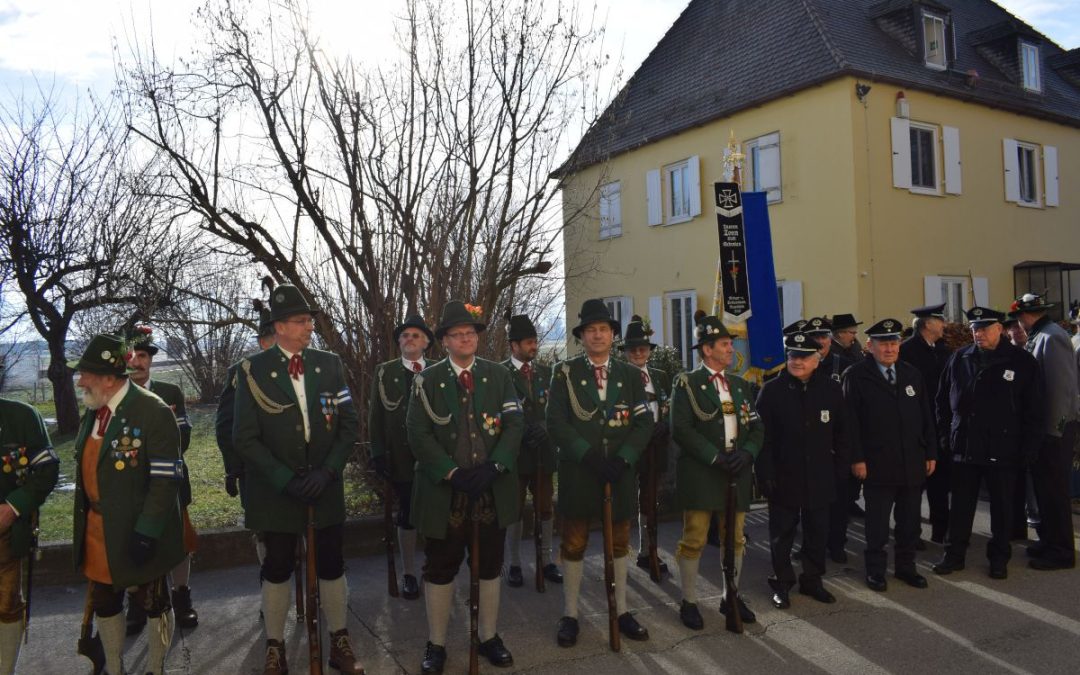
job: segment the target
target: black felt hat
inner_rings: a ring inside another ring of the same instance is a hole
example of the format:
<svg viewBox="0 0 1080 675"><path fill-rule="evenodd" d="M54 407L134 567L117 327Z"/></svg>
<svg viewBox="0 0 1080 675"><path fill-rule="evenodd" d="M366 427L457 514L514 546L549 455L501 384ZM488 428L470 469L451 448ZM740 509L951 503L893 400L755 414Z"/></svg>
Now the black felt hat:
<svg viewBox="0 0 1080 675"><path fill-rule="evenodd" d="M849 314L835 314L832 319L832 330L836 331L855 327L863 323L856 320L853 314L847 313Z"/></svg>
<svg viewBox="0 0 1080 675"><path fill-rule="evenodd" d="M538 334L536 329L529 316L524 314L512 315L508 309L505 315L507 322L507 330L508 341L518 341L531 338L537 338Z"/></svg>
<svg viewBox="0 0 1080 675"><path fill-rule="evenodd" d="M640 316L634 315L628 324L623 342L618 347L623 350L630 348L641 346L648 346L650 350L656 348L657 344L652 342L650 339L653 334L652 330Z"/></svg>
<svg viewBox="0 0 1080 675"><path fill-rule="evenodd" d="M316 315L320 313L319 309L311 305L296 286L289 284L281 284L276 287L271 294L270 301L270 318L271 322L283 321L294 315L303 314Z"/></svg>
<svg viewBox="0 0 1080 675"><path fill-rule="evenodd" d="M707 314L702 310L698 310L695 314L695 336L696 342L690 349L695 349L715 341L722 338L730 338L732 337L728 330L719 317Z"/></svg>
<svg viewBox="0 0 1080 675"><path fill-rule="evenodd" d="M1044 312L1056 306L1052 303L1046 303L1043 297L1037 294L1031 293L1025 293L1011 304L1009 312L1009 316L1017 316L1022 313L1027 312Z"/></svg>
<svg viewBox="0 0 1080 675"><path fill-rule="evenodd" d="M621 334L621 327L618 321L613 319L607 306L601 299L589 299L584 302L578 315L579 319L578 325L572 329L572 333L575 337L580 339L585 327L593 323L604 322L608 323L616 335Z"/></svg>
<svg viewBox="0 0 1080 675"><path fill-rule="evenodd" d="M402 323L395 327L393 334L393 338L396 343L399 340L401 333L408 328L416 328L426 334L430 343L435 340L435 336L424 320L422 316L418 315L412 315Z"/></svg>
<svg viewBox="0 0 1080 675"><path fill-rule="evenodd" d="M483 311L481 307L466 304L457 300L451 300L444 305L439 324L435 331L435 337L440 340L450 328L462 325L472 325L478 333L483 332L486 328L486 324L483 320Z"/></svg>
<svg viewBox="0 0 1080 675"><path fill-rule="evenodd" d="M126 342L129 351L143 351L152 356L156 355L160 351L160 347L154 343L153 332L152 327L141 325L133 328L130 334L126 336Z"/></svg>

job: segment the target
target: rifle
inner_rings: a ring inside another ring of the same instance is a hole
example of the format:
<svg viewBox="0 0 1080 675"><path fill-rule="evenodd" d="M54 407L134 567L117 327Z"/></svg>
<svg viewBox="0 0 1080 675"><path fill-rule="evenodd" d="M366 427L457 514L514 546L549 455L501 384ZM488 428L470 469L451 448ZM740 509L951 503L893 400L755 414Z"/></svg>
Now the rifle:
<svg viewBox="0 0 1080 675"><path fill-rule="evenodd" d="M646 482L646 502L645 507L646 529L648 540L648 550L650 577L656 584L662 581L659 562L658 550L657 494L657 450L653 442L648 447Z"/></svg>
<svg viewBox="0 0 1080 675"><path fill-rule="evenodd" d="M40 558L41 554L39 546L39 511L35 509L31 514L30 518L31 528L31 537L30 552L27 564L25 604L24 613L24 644L28 644L28 639L30 624L34 561Z"/></svg>
<svg viewBox="0 0 1080 675"><path fill-rule="evenodd" d="M295 592L296 616L296 620L298 624L303 623L305 619L304 587L303 576L303 571L304 541L297 537L294 568Z"/></svg>
<svg viewBox="0 0 1080 675"><path fill-rule="evenodd" d="M77 653L88 658L92 664L92 675L100 675L104 672L106 663L103 645L99 635L93 633L92 587L95 582L89 580L86 595L80 637L77 644Z"/></svg>
<svg viewBox="0 0 1080 675"><path fill-rule="evenodd" d="M615 595L612 508L612 486L610 482L605 482L604 487L602 508L603 528L604 576L608 608L609 642L610 649L616 652L620 651L620 636Z"/></svg>
<svg viewBox="0 0 1080 675"><path fill-rule="evenodd" d="M535 584L537 592L543 593L546 591L543 570L542 554L543 542L541 512L539 505L538 495L542 489L543 473L542 447L538 445L535 449L536 457L535 487L533 493L533 535L535 551Z"/></svg>
<svg viewBox="0 0 1080 675"><path fill-rule="evenodd" d="M319 621L319 613L320 603L316 564L316 542L315 507L312 503L307 508L306 555L306 617L309 651L309 674L314 675L322 675L322 661L321 628Z"/></svg>
<svg viewBox="0 0 1080 675"><path fill-rule="evenodd" d="M478 652L480 643L478 631L479 607L479 574L480 542L479 522L480 518L479 499L473 497L471 507L470 574L469 608L470 614L470 632L469 675L478 675Z"/></svg>
<svg viewBox="0 0 1080 675"><path fill-rule="evenodd" d="M725 583L725 594L727 603L726 622L726 629L731 632L739 634L743 633L743 624L738 603L738 591L735 579L735 538L737 495L737 478L735 473L729 470L728 494L726 502L725 523L725 535L723 559L723 568Z"/></svg>
<svg viewBox="0 0 1080 675"><path fill-rule="evenodd" d="M393 517L393 488L390 479L384 479L384 541L386 549L387 565L387 576L388 592L391 597L395 598L399 597L394 550L394 541L396 533Z"/></svg>

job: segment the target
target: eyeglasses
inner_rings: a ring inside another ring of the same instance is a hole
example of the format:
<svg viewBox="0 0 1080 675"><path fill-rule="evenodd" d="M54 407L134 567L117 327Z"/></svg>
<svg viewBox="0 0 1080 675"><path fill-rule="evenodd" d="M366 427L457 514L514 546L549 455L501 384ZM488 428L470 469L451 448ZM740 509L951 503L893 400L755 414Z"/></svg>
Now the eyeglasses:
<svg viewBox="0 0 1080 675"><path fill-rule="evenodd" d="M304 325L309 325L313 326L315 322L314 318L310 316L304 317L296 317L287 319L286 322L295 324Z"/></svg>
<svg viewBox="0 0 1080 675"><path fill-rule="evenodd" d="M455 340L462 340L476 338L479 334L475 331L459 331L461 332L449 333L444 334L448 337Z"/></svg>

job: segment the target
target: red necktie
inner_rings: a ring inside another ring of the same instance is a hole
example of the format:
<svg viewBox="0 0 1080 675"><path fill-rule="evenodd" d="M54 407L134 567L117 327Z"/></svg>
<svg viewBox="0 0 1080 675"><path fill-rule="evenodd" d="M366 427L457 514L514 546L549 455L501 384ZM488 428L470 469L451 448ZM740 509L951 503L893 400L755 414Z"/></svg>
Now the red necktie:
<svg viewBox="0 0 1080 675"><path fill-rule="evenodd" d="M523 375L531 382L532 375L532 371L531 364L526 363L522 365L520 370Z"/></svg>
<svg viewBox="0 0 1080 675"><path fill-rule="evenodd" d="M413 372L418 373L422 372L422 367L419 362L413 360L412 364Z"/></svg>
<svg viewBox="0 0 1080 675"><path fill-rule="evenodd" d="M97 409L96 417L98 424L97 431L97 435L104 437L112 415L112 411L107 405Z"/></svg>
<svg viewBox="0 0 1080 675"><path fill-rule="evenodd" d="M650 377L646 371L642 370L641 373L641 377L643 386L647 386L650 381Z"/></svg>
<svg viewBox="0 0 1080 675"><path fill-rule="evenodd" d="M459 376L459 383L461 387L471 394L473 392L474 386L473 377L470 370L462 370Z"/></svg>
<svg viewBox="0 0 1080 675"><path fill-rule="evenodd" d="M724 391L729 391L729 387L725 376L723 372L718 372L710 375L709 380L711 382L719 380L721 386Z"/></svg>
<svg viewBox="0 0 1080 675"><path fill-rule="evenodd" d="M599 390L604 388L607 377L607 371L605 366L597 366L593 365L594 373L597 389Z"/></svg>
<svg viewBox="0 0 1080 675"><path fill-rule="evenodd" d="M294 354L290 359L288 367L288 373L292 379L299 379L300 376L304 374L304 365L302 357L298 354Z"/></svg>

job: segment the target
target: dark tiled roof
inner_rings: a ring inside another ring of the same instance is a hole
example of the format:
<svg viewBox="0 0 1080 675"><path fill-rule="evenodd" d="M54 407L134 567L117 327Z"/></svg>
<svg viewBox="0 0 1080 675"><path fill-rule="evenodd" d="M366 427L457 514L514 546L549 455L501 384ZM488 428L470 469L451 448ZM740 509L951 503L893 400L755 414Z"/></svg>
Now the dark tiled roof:
<svg viewBox="0 0 1080 675"><path fill-rule="evenodd" d="M934 92L1080 127L1080 91L1045 62L1048 56L1053 64L1064 50L990 0L937 0L915 4L933 8L950 7L957 40L956 59L947 72L930 69L902 43L885 32L874 17L906 12L915 20L912 0L692 0L559 171L565 173L800 90L845 75ZM1002 73L970 43L970 33L1007 24L1019 34L1041 38L1043 93L1024 92L1013 73ZM967 86L967 71L976 70L980 76L976 87Z"/></svg>

